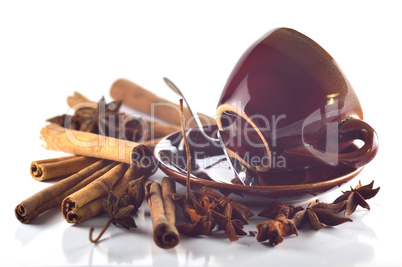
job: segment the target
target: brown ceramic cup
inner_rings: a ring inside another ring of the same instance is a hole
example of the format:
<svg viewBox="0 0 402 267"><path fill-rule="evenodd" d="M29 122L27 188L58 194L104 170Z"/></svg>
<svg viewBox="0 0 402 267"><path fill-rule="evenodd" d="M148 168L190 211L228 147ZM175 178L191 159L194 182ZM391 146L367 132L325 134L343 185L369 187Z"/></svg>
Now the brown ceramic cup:
<svg viewBox="0 0 402 267"><path fill-rule="evenodd" d="M312 170L326 167L339 169L346 168L355 169L363 166L372 160L376 154L378 147L377 136L373 128L363 121L363 112L358 99L351 85L333 58L318 44L306 36L292 29L286 28L279 28L271 31L257 41L244 53L235 66L222 92L217 108L217 123L226 153L230 158L256 173L263 173L275 171ZM361 140L363 144L357 144L356 140Z"/></svg>

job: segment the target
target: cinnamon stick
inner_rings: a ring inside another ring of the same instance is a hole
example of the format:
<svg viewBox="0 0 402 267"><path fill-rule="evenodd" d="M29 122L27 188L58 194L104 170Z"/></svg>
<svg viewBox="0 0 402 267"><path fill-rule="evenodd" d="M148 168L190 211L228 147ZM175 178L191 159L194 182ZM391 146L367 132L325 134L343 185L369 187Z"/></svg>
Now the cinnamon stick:
<svg viewBox="0 0 402 267"><path fill-rule="evenodd" d="M70 194L78 190L99 177L110 169L107 165L111 162L104 160L100 160L76 173L44 189L23 201L15 209L15 214L18 220L23 223L28 223L45 211L55 207L59 207L65 197Z"/></svg>
<svg viewBox="0 0 402 267"><path fill-rule="evenodd" d="M47 149L91 157L106 159L116 161L138 165L139 164L143 164L148 165L152 164L155 160L150 149L143 145L133 142L80 131L67 129L56 124L51 124L42 128L41 132L41 138L43 141L43 146Z"/></svg>
<svg viewBox="0 0 402 267"><path fill-rule="evenodd" d="M36 218L36 216L45 211L52 208L58 207L60 208L62 201L68 196L83 188L87 185L100 177L104 174L111 170L117 163L118 162L114 162L106 166L92 175L86 178L78 184L72 188L68 190L51 201L48 202L36 209L32 212L28 214L27 219L31 219L34 215ZM90 214L86 214L87 217Z"/></svg>
<svg viewBox="0 0 402 267"><path fill-rule="evenodd" d="M91 183L78 191L70 195L64 199L61 205L62 209L63 216L67 219L67 214L72 210L82 207L88 203L94 200L106 197L113 187L124 174L128 168L128 164L121 163L114 167L108 172L103 175L96 180Z"/></svg>
<svg viewBox="0 0 402 267"><path fill-rule="evenodd" d="M67 103L70 108L74 108L75 109L79 107L79 105L83 104L84 103L88 104L92 104L92 106L96 107L96 103L90 100L82 94L78 92L75 91L72 96L68 96L67 99Z"/></svg>
<svg viewBox="0 0 402 267"><path fill-rule="evenodd" d="M180 128L174 125L166 124L159 123L155 121L151 121L146 119L133 117L129 117L125 116L125 137L129 140L139 141L140 140L150 140L161 137L164 137L179 130ZM136 138L131 138L134 136Z"/></svg>
<svg viewBox="0 0 402 267"><path fill-rule="evenodd" d="M104 211L104 202L105 198L100 198L95 200L94 200L83 206L79 208L75 209L73 209L67 213L64 217L67 222L70 223L79 224L100 214Z"/></svg>
<svg viewBox="0 0 402 267"><path fill-rule="evenodd" d="M148 204L151 215L152 222L153 226L153 231L154 241L159 247L164 248L171 248L175 246L179 243L180 238L177 230L174 224L172 224L172 213L170 210L166 213L162 195L161 191L161 187L159 183L149 180L145 184L145 191ZM169 222L165 214L169 214ZM169 208L170 206L166 204L166 208Z"/></svg>
<svg viewBox="0 0 402 267"><path fill-rule="evenodd" d="M175 182L171 179L165 176L162 180L161 184L162 196L164 206L164 210L166 219L170 225L176 225L175 207L175 203L171 196L171 194L177 193L176 192L176 186Z"/></svg>
<svg viewBox="0 0 402 267"><path fill-rule="evenodd" d="M67 222L76 224L81 223L87 220L96 216L104 211L104 202L106 199L106 197L102 197L94 200L88 203L81 207L74 209L70 210L65 217ZM137 166L131 165L127 170L122 178L117 182L113 188L112 192L119 196L124 194L128 184L132 181L140 179L145 179L143 178L150 176L149 172L144 171L145 169Z"/></svg>
<svg viewBox="0 0 402 267"><path fill-rule="evenodd" d="M80 156L73 155L73 156L62 157L58 158L47 159L34 161L31 164L30 173L33 178L38 181L43 181L55 178L64 177L71 175L88 166L97 161L99 159Z"/></svg>
<svg viewBox="0 0 402 267"><path fill-rule="evenodd" d="M179 111L178 105L160 97L134 83L125 79L116 80L111 87L110 94L113 99L118 100L122 100L124 105L156 118L160 119L170 124L180 126L180 120L178 115ZM202 114L198 114L199 117L203 124L216 124L215 119L209 116ZM186 119L189 123L188 127L196 127L196 123L192 118L190 111L185 107L184 113Z"/></svg>

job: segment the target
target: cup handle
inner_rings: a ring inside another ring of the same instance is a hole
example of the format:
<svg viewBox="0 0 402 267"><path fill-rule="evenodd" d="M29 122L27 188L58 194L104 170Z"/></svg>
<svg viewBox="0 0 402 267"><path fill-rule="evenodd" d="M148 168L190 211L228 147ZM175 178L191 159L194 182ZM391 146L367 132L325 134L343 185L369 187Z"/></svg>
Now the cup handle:
<svg viewBox="0 0 402 267"><path fill-rule="evenodd" d="M341 143L345 143L350 142L356 140L361 140L365 143L362 147L354 151L345 153L339 153L339 163L350 166L355 168L359 168L367 164L374 158L377 153L378 149L378 137L374 129L369 125L365 122L359 119L351 117L351 118L341 124L339 128L339 137Z"/></svg>
<svg viewBox="0 0 402 267"><path fill-rule="evenodd" d="M325 152L309 147L305 147L303 148L310 152L310 156L315 156L332 165L341 165L358 169L370 162L375 156L378 150L378 138L376 132L370 125L359 119L352 117L340 124L338 131L340 144L339 147L341 147L350 144L355 140L361 140L365 143L363 146L350 152L338 153L331 153Z"/></svg>

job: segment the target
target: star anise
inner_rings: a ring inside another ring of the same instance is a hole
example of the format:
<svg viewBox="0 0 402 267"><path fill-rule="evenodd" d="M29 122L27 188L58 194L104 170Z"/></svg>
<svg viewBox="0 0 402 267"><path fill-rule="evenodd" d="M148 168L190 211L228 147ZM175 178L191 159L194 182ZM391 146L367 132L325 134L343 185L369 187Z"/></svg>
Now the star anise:
<svg viewBox="0 0 402 267"><path fill-rule="evenodd" d="M105 208L105 209L109 215L112 219L111 223L120 225L127 229L130 229L131 227L136 228L136 225L134 220L130 215L134 208L134 205L130 205L125 201L124 201L123 197L118 197L112 192L110 192L107 199L104 204Z"/></svg>
<svg viewBox="0 0 402 267"><path fill-rule="evenodd" d="M246 235L247 233L243 231L243 226L249 223L248 218L254 215L246 206L234 201L228 197L224 197L220 194L211 188L203 187L202 192L192 191L194 197L186 201L185 197L180 195L174 194L172 196L176 203L180 205L186 217L193 225L182 224L177 226L179 232L190 236L209 235L216 225L221 229L225 231L225 233L232 242L238 239L238 235Z"/></svg>
<svg viewBox="0 0 402 267"><path fill-rule="evenodd" d="M258 224L257 225L258 232L257 239L260 242L268 240L271 245L276 245L283 241L283 237L294 234L298 235L298 229L308 223L317 231L326 225L334 226L351 220L348 218L340 217L336 215L345 203L344 202L336 204L328 203L322 203L317 200L317 201L310 203L306 209L300 207L295 207L291 204L287 204L279 201L272 202L258 215L263 217L274 218L274 219Z"/></svg>
<svg viewBox="0 0 402 267"><path fill-rule="evenodd" d="M235 219L239 220L245 224L249 224L249 223L248 219L254 215L247 207L242 204L238 202L233 201L230 197L224 197L219 201L218 206L223 215L224 215L230 219Z"/></svg>
<svg viewBox="0 0 402 267"><path fill-rule="evenodd" d="M225 231L225 233L232 242L238 240L237 235L247 235L242 229L244 225L249 223L246 217L246 222L239 219L235 219L232 213L234 210L232 206L234 202L230 204L231 199L227 197L223 198L220 194L213 190L208 188L204 188L203 191L207 193L202 197L198 201L193 199L192 201L196 211L201 214L210 213L213 222L221 229ZM213 196L214 200L210 203L210 197ZM226 203L224 205L222 201Z"/></svg>
<svg viewBox="0 0 402 267"><path fill-rule="evenodd" d="M181 224L176 227L179 232L189 236L209 235L212 230L215 226L215 223L212 219L209 201L205 198L203 203L201 205L193 199L189 200L184 196L176 194L172 194L171 196L176 203L182 207L182 211L185 216L193 225L189 225L185 223Z"/></svg>
<svg viewBox="0 0 402 267"><path fill-rule="evenodd" d="M207 187L202 187L202 191L198 192L194 191L193 194L197 200L203 197L207 197L212 204L214 210L224 215L229 219L235 219L239 220L245 224L249 224L248 218L252 217L254 215L247 207L240 203L232 200L230 197L224 196L212 189Z"/></svg>
<svg viewBox="0 0 402 267"><path fill-rule="evenodd" d="M279 201L273 201L262 211L258 214L258 216L263 217L265 217L273 219L277 217L278 215L282 214L287 218L292 218L296 212L297 212L304 209L301 206L295 207L291 204L287 204L283 202Z"/></svg>
<svg viewBox="0 0 402 267"><path fill-rule="evenodd" d="M60 126L74 130L78 130L80 127L80 121L78 121L76 117L69 115L64 114L62 115L53 117L46 120L48 122L60 125ZM66 123L67 121L68 125Z"/></svg>
<svg viewBox="0 0 402 267"><path fill-rule="evenodd" d="M82 107L76 110L73 116L67 115L56 116L47 120L49 122L55 123L67 128L94 133L107 136L118 137L123 133L123 124L124 114L119 111L123 101L113 101L107 104L103 96L100 101L94 106L89 107L89 106Z"/></svg>
<svg viewBox="0 0 402 267"><path fill-rule="evenodd" d="M213 221L210 213L208 213L208 214L204 216L200 216L200 217L194 224L190 225L184 223L177 226L176 227L179 233L182 233L186 235L195 237L196 236L205 235L209 235L215 225Z"/></svg>
<svg viewBox="0 0 402 267"><path fill-rule="evenodd" d="M76 117L76 121L81 121L80 127L78 130L100 134L101 135L118 137L122 121L123 113L119 112L122 101L114 101L107 104L103 96L97 104L96 108L90 107L86 107L76 110L76 111L73 117Z"/></svg>
<svg viewBox="0 0 402 267"><path fill-rule="evenodd" d="M260 223L256 226L258 230L257 239L258 242L263 242L268 240L270 244L274 246L282 242L285 236L289 236L293 234L298 235L297 227L293 221L288 219L284 214L279 214L275 220L270 220L263 223Z"/></svg>
<svg viewBox="0 0 402 267"><path fill-rule="evenodd" d="M128 204L133 205L133 209L131 212L132 214L137 212L139 207L140 207L144 199L145 194L144 190L144 186L145 180L147 176L143 176L139 178L129 182L127 185L126 190L122 197L125 202L126 203L130 203Z"/></svg>
<svg viewBox="0 0 402 267"><path fill-rule="evenodd" d="M94 228L91 226L90 231L89 237L91 242L94 243L98 242L101 237L108 227L112 224L118 224L122 226L127 229L136 228L136 225L134 220L130 214L135 207L132 205L128 205L126 201L124 201L123 197L118 197L112 192L110 192L107 198L104 203L104 207L110 217L100 233L96 239L92 239L92 235Z"/></svg>
<svg viewBox="0 0 402 267"><path fill-rule="evenodd" d="M341 210L345 210L344 215L349 217L356 209L358 205L366 209L370 210L370 207L366 200L372 198L377 194L380 189L380 187L373 189L374 181L367 185L363 186L362 185L360 180L359 183L353 190L352 186L350 191L343 192L343 195L337 198L333 203L338 203L346 201L346 203Z"/></svg>
<svg viewBox="0 0 402 267"><path fill-rule="evenodd" d="M219 228L220 229L224 230L225 234L226 234L230 241L234 241L238 240L238 236L236 235L246 235L247 233L242 230L243 226L242 222L239 220L232 220L220 213L213 210L211 210L211 214L214 221L217 224Z"/></svg>
<svg viewBox="0 0 402 267"><path fill-rule="evenodd" d="M293 220L289 219L293 217L295 213L304 209L301 207L295 207L291 204L287 204L280 201L273 201L262 211L257 215L263 217L271 218L272 220L265 221L264 223L257 224L257 228L258 232L257 237L257 241L262 242L268 240L270 244L274 246L282 242L285 236L289 236L293 234L298 235L297 228Z"/></svg>
<svg viewBox="0 0 402 267"><path fill-rule="evenodd" d="M325 226L325 225L332 226L338 225L347 222L351 222L352 220L348 218L342 217L336 215L342 208L346 202L340 202L335 204L327 203L323 203L318 201L311 202L306 209L296 212L292 219L296 226L299 230L303 225L309 223L313 229L318 230Z"/></svg>

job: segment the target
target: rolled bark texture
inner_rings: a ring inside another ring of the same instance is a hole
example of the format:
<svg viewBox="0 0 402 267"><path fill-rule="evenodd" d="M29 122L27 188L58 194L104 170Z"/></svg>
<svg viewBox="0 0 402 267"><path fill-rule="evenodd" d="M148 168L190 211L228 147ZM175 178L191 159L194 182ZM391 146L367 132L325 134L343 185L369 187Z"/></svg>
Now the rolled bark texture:
<svg viewBox="0 0 402 267"><path fill-rule="evenodd" d="M79 171L90 165L100 159L74 155L72 156L63 157L57 158L48 159L33 161L31 164L30 171L31 175L35 180L40 181L44 181L49 180L55 178L66 177Z"/></svg>
<svg viewBox="0 0 402 267"><path fill-rule="evenodd" d="M129 141L91 133L68 129L56 124L50 124L42 128L40 136L43 142L43 147L50 150L60 151L84 156L105 159L127 163L151 169L155 172L158 164L150 149L144 145Z"/></svg>
<svg viewBox="0 0 402 267"><path fill-rule="evenodd" d="M178 244L180 239L179 234L174 224L172 224L173 220L172 215L175 212L170 210L164 210L172 208L169 204L167 205L164 204L161 187L159 183L149 180L145 184L145 192L147 201L151 215L152 222L153 226L153 233L154 241L159 247L164 248L173 248ZM166 216L168 213L168 219Z"/></svg>
<svg viewBox="0 0 402 267"><path fill-rule="evenodd" d="M29 223L39 215L45 211L60 206L64 198L82 188L105 173L110 169L110 161L104 160L100 160L80 171L40 191L17 205L15 209L15 214L18 220L22 223Z"/></svg>

